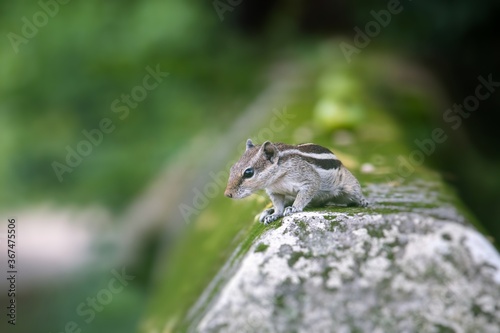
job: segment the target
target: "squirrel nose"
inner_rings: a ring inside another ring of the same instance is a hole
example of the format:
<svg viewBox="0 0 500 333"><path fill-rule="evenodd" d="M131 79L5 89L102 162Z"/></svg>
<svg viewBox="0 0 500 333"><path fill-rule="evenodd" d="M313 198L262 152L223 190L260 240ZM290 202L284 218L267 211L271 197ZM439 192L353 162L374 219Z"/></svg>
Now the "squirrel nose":
<svg viewBox="0 0 500 333"><path fill-rule="evenodd" d="M232 194L226 190L224 194L226 197L231 198L232 198Z"/></svg>

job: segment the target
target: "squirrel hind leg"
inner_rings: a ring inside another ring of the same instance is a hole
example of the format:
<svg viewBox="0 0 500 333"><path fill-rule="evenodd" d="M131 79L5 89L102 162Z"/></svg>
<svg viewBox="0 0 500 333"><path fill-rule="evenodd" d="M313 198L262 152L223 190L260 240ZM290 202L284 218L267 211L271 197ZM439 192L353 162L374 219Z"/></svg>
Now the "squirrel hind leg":
<svg viewBox="0 0 500 333"><path fill-rule="evenodd" d="M340 204L344 204L349 207L368 207L370 204L368 200L360 193L352 194L348 194L344 193L343 195L335 197L332 201L334 203Z"/></svg>

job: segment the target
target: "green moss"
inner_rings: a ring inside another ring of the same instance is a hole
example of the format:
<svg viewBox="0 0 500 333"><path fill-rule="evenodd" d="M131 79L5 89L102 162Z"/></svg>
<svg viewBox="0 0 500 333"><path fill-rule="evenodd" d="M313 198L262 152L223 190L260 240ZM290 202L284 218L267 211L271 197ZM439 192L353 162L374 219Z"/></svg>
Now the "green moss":
<svg viewBox="0 0 500 333"><path fill-rule="evenodd" d="M328 231L333 232L335 231L338 226L339 228L339 223L335 221L330 221L327 228Z"/></svg>
<svg viewBox="0 0 500 333"><path fill-rule="evenodd" d="M384 230L382 227L378 226L374 226L374 227L367 228L367 232L369 236L376 238L383 238L384 236Z"/></svg>
<svg viewBox="0 0 500 333"><path fill-rule="evenodd" d="M436 328L438 333L453 333L457 332L452 328L441 324L436 324L435 327Z"/></svg>
<svg viewBox="0 0 500 333"><path fill-rule="evenodd" d="M270 228L274 229L278 229L282 224L282 218L279 219L268 225Z"/></svg>
<svg viewBox="0 0 500 333"><path fill-rule="evenodd" d="M327 267L321 272L321 276L323 281L323 286L325 289L332 290L332 288L330 288L326 285L329 278L329 276L330 272L334 269L331 267Z"/></svg>
<svg viewBox="0 0 500 333"><path fill-rule="evenodd" d="M386 251L386 257L389 261L393 262L395 260L395 256L393 251Z"/></svg>
<svg viewBox="0 0 500 333"><path fill-rule="evenodd" d="M293 267L299 259L303 257L306 258L311 258L312 256L312 254L298 251L299 252L293 252L288 260L288 263L289 267Z"/></svg>
<svg viewBox="0 0 500 333"><path fill-rule="evenodd" d="M475 303L471 306L471 307L470 311L477 317L482 316L487 317L492 323L495 319L495 317L493 313L483 311L482 307L479 305Z"/></svg>
<svg viewBox="0 0 500 333"><path fill-rule="evenodd" d="M445 234L442 234L442 238L447 241L451 241L452 239L451 235L447 233L443 233Z"/></svg>
<svg viewBox="0 0 500 333"><path fill-rule="evenodd" d="M336 221L336 216L334 215L326 214L322 216L325 220L334 221Z"/></svg>
<svg viewBox="0 0 500 333"><path fill-rule="evenodd" d="M269 246L268 244L260 243L256 246L255 252L265 252Z"/></svg>
<svg viewBox="0 0 500 333"><path fill-rule="evenodd" d="M307 225L303 220L299 220L297 223L297 227L298 226L300 230L305 231L307 230Z"/></svg>
<svg viewBox="0 0 500 333"><path fill-rule="evenodd" d="M288 265L291 267L293 267L296 262L302 257L303 257L303 253L301 252L293 252L288 260Z"/></svg>
<svg viewBox="0 0 500 333"><path fill-rule="evenodd" d="M259 223L255 223L250 229L244 239L234 260L238 260L242 255L246 254L252 245L256 238L260 236L264 230L266 230L269 226Z"/></svg>
<svg viewBox="0 0 500 333"><path fill-rule="evenodd" d="M275 304L276 308L280 309L284 309L285 307L285 302L284 295L277 295L275 298Z"/></svg>

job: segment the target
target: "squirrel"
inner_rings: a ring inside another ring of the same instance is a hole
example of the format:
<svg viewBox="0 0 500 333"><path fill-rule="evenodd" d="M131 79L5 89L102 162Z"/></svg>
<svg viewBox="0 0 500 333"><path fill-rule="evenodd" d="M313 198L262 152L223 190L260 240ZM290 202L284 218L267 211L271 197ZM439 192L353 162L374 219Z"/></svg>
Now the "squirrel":
<svg viewBox="0 0 500 333"><path fill-rule="evenodd" d="M273 204L272 208L263 211L259 219L263 223L268 224L284 216L303 211L306 206L322 206L329 203L351 206L365 207L369 205L362 193L360 184L352 174L330 150L324 147L310 143L295 145L265 141L262 145L255 145L249 138L246 143L246 150L240 159L231 168L228 182L224 195L230 198L237 199L244 198L259 190L265 189Z"/></svg>

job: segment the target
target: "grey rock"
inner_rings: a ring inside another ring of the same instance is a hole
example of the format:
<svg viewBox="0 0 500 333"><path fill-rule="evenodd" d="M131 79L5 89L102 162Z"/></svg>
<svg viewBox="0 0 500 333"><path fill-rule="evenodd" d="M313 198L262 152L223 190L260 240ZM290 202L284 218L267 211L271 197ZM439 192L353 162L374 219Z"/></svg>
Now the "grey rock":
<svg viewBox="0 0 500 333"><path fill-rule="evenodd" d="M190 315L190 331L197 332L471 332L500 332L500 255L485 237L467 224L455 209L439 204L442 208L431 207L413 210L407 208L385 214L378 213L376 209L352 213L340 213L329 211L303 212L284 218L278 227L270 227L255 241L249 251L239 260L229 261L193 308ZM414 195L417 202L437 200ZM379 192L377 197L380 201L382 196Z"/></svg>

